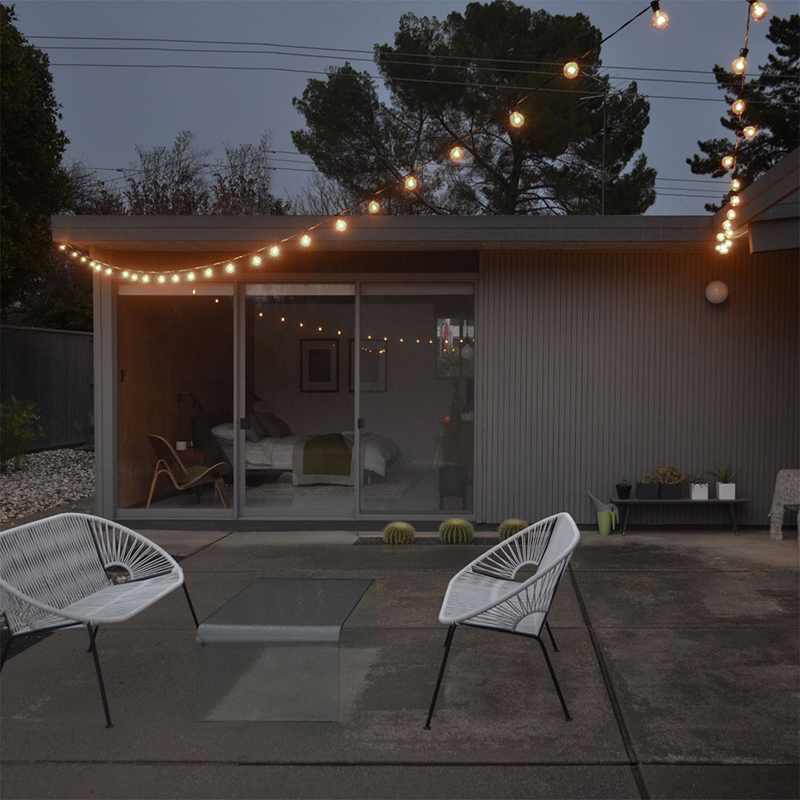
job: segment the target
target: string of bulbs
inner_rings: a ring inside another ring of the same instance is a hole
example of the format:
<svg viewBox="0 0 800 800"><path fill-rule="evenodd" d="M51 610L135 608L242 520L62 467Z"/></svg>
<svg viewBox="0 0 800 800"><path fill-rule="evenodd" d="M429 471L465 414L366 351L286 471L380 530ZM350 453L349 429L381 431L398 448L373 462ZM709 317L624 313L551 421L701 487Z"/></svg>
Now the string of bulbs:
<svg viewBox="0 0 800 800"><path fill-rule="evenodd" d="M739 120L732 152L725 155L721 160L722 167L726 170L731 170L732 177L730 185L732 193L729 199L729 206L721 229L716 235L715 251L725 256L732 248L733 232L733 221L737 216L737 210L742 201L739 193L743 185L741 180L737 175L739 145L742 139L750 140L756 136L759 130L753 125L743 125L743 116L746 106L744 98L750 26L751 20L760 21L767 16L767 5L759 0L748 0L749 8L747 19L744 46L732 62L731 67L733 74L740 77L739 96L731 106L731 111Z"/></svg>
<svg viewBox="0 0 800 800"><path fill-rule="evenodd" d="M200 266L163 272L128 269L89 257L86 252L68 242L59 243L58 249L96 272L111 276L116 273L123 279L136 283L176 284L185 281L190 283L202 279L211 279L220 274L224 277L235 274L238 267L247 262L252 269L262 267L265 258L276 259L281 255L283 245L296 240L300 247L307 248L312 244L311 232L328 224L338 233L345 233L349 227L345 217L365 208L368 215L378 215L382 210L379 197L390 188L401 186L407 192L419 198L420 180L418 176L424 168L446 156L453 163L460 163L471 150L470 139L493 123L503 122L503 115L507 113L506 122L514 129L520 129L526 122L520 106L538 91L557 79L559 75L555 73L511 105L510 110L502 112L454 141L446 148L398 179L391 181L374 192L372 198L345 209L283 239L231 259L207 263ZM565 63L560 74L567 80L574 80L581 72L580 65L596 50L648 11L652 11L652 26L658 30L666 30L670 18L660 7L659 0L653 0L642 10L576 59ZM727 226L719 239L718 250L727 252L730 246L732 220L737 214L732 207L728 213ZM758 0L747 0L750 4L747 31L749 37L750 16L761 20L766 14L766 5ZM733 64L734 72L743 76L746 69L747 41L746 35L745 46ZM730 163L726 168L735 167L739 137L738 133ZM748 139L755 135L755 127L748 126L748 133L742 132ZM738 195L731 197L731 206L739 205Z"/></svg>

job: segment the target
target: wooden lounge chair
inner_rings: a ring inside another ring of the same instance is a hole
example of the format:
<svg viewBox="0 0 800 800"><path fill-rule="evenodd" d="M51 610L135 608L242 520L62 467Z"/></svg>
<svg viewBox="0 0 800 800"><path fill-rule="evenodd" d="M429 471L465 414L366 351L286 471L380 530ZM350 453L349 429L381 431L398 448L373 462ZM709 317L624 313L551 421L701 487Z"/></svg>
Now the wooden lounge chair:
<svg viewBox="0 0 800 800"><path fill-rule="evenodd" d="M230 509L230 504L225 486L223 476L229 473L230 467L226 462L219 462L209 466L186 466L166 439L157 435L147 434L158 459L155 468L147 501L146 508L150 507L158 477L162 474L167 475L176 489L180 490L193 489L197 502L201 500L201 487L206 484L213 483L224 507Z"/></svg>

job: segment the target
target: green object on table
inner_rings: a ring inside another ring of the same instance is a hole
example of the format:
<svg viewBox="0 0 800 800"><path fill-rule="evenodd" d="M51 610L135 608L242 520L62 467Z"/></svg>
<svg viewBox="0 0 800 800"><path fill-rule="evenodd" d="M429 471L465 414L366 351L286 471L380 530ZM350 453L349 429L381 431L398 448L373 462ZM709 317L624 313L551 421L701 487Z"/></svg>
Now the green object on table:
<svg viewBox="0 0 800 800"><path fill-rule="evenodd" d="M601 535L605 536L609 535L612 529L615 529L615 514L611 509L606 511L598 512L597 517L599 531Z"/></svg>

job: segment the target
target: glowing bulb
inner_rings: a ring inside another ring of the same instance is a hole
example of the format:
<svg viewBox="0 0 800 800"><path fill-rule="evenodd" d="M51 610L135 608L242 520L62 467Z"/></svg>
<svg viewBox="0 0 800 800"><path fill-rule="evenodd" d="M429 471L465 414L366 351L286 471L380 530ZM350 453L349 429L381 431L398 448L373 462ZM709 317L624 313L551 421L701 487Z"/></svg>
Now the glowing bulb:
<svg viewBox="0 0 800 800"><path fill-rule="evenodd" d="M741 202L741 199L739 195L732 195L730 199L730 204L734 207L738 206Z"/></svg>
<svg viewBox="0 0 800 800"><path fill-rule="evenodd" d="M736 218L737 214L737 212L733 209L729 209L726 214L727 220L732 220Z"/></svg>
<svg viewBox="0 0 800 800"><path fill-rule="evenodd" d="M320 325L318 328L319 333L320 331L321 333L323 329Z"/></svg>
<svg viewBox="0 0 800 800"><path fill-rule="evenodd" d="M94 269L98 272L102 271L102 267L100 264L96 264L96 265Z"/></svg>
<svg viewBox="0 0 800 800"><path fill-rule="evenodd" d="M187 275L187 280L191 282L195 280L196 276L194 272L189 272Z"/></svg>
<svg viewBox="0 0 800 800"><path fill-rule="evenodd" d="M757 133L757 127L750 125L743 128L742 132L746 139L752 139Z"/></svg>
<svg viewBox="0 0 800 800"><path fill-rule="evenodd" d="M304 327L304 323L300 322L302 323L299 323L299 327L302 327L300 328Z"/></svg>
<svg viewBox="0 0 800 800"><path fill-rule="evenodd" d="M731 155L727 155L723 157L721 162L723 167L726 169L730 169L734 163L734 157Z"/></svg>
<svg viewBox="0 0 800 800"><path fill-rule="evenodd" d="M127 279L130 275L129 271L126 270L122 272L122 277Z"/></svg>
<svg viewBox="0 0 800 800"><path fill-rule="evenodd" d="M747 61L744 55L741 55L732 62L732 69L735 74L740 75L744 73L747 67Z"/></svg>
<svg viewBox="0 0 800 800"><path fill-rule="evenodd" d="M280 248L276 245L270 248L269 253L271 257L275 257L279 256L280 252Z"/></svg>
<svg viewBox="0 0 800 800"><path fill-rule="evenodd" d="M723 221L722 226L724 230L730 230L732 226L732 224L729 219L728 221L727 219Z"/></svg>
<svg viewBox="0 0 800 800"><path fill-rule="evenodd" d="M144 275L141 280L145 283L149 283L150 282L150 278L148 275Z"/></svg>
<svg viewBox="0 0 800 800"><path fill-rule="evenodd" d="M81 263L86 263L88 259L84 256L81 256L80 259Z"/></svg>
<svg viewBox="0 0 800 800"><path fill-rule="evenodd" d="M256 255L252 257L251 262L252 266L257 267L261 265L262 264L262 260L260 256Z"/></svg>
<svg viewBox="0 0 800 800"><path fill-rule="evenodd" d="M579 67L577 62L572 61L565 64L563 68L563 73L565 77L569 79L573 79L578 76L579 72Z"/></svg>
<svg viewBox="0 0 800 800"><path fill-rule="evenodd" d="M729 229L724 232L724 236L726 240L731 239L733 236L733 231Z"/></svg>
<svg viewBox="0 0 800 800"><path fill-rule="evenodd" d="M513 127L517 128L521 127L524 123L525 119L523 115L517 111L515 111L510 114L509 122Z"/></svg>
<svg viewBox="0 0 800 800"><path fill-rule="evenodd" d="M766 16L768 10L766 4L762 2L751 2L750 12L751 16L754 20L758 21L762 19Z"/></svg>
<svg viewBox="0 0 800 800"><path fill-rule="evenodd" d="M262 318L263 318L263 312L259 312L259 317Z"/></svg>
<svg viewBox="0 0 800 800"><path fill-rule="evenodd" d="M281 317L280 320L281 322L285 322L285 317Z"/></svg>
<svg viewBox="0 0 800 800"><path fill-rule="evenodd" d="M138 281L139 277L138 274L134 274L131 276L131 280L134 281Z"/></svg>
<svg viewBox="0 0 800 800"><path fill-rule="evenodd" d="M415 190L418 186L418 181L416 177L412 175L406 177L404 182L405 188L410 191Z"/></svg>
<svg viewBox="0 0 800 800"><path fill-rule="evenodd" d="M211 278L213 275L213 270L210 266L204 270L204 276L207 278Z"/></svg>
<svg viewBox="0 0 800 800"><path fill-rule="evenodd" d="M73 258L77 258L79 255L80 254L76 251L73 251L71 254L71 255Z"/></svg>
<svg viewBox="0 0 800 800"><path fill-rule="evenodd" d="M105 270L105 274L107 275L111 275L113 271L112 268L108 268Z"/></svg>
<svg viewBox="0 0 800 800"><path fill-rule="evenodd" d="M667 28L669 21L668 15L659 8L659 4L656 2L652 4L654 12L652 22L653 27L659 30Z"/></svg>
<svg viewBox="0 0 800 800"><path fill-rule="evenodd" d="M173 274L171 279L173 283L176 283L180 281L180 278L178 274Z"/></svg>
<svg viewBox="0 0 800 800"><path fill-rule="evenodd" d="M344 232L347 228L347 222L343 219L340 218L336 220L335 229L340 232Z"/></svg>
<svg viewBox="0 0 800 800"><path fill-rule="evenodd" d="M731 182L730 186L732 191L736 192L740 190L742 185L741 181L737 178L734 178Z"/></svg>
<svg viewBox="0 0 800 800"><path fill-rule="evenodd" d="M235 271L235 267L233 263L227 263L225 267L225 271L230 274L234 272Z"/></svg>
<svg viewBox="0 0 800 800"><path fill-rule="evenodd" d="M449 156L451 160L456 162L460 161L464 158L465 152L463 148L459 146L454 146L449 152Z"/></svg>
<svg viewBox="0 0 800 800"><path fill-rule="evenodd" d="M159 281L157 282L161 284L165 283L166 280L164 275L160 275L157 280Z"/></svg>
<svg viewBox="0 0 800 800"><path fill-rule="evenodd" d="M311 237L306 234L304 234L301 238L300 240L300 244L305 247L306 247L310 246L311 242Z"/></svg>
<svg viewBox="0 0 800 800"><path fill-rule="evenodd" d="M740 115L744 112L746 105L743 99L739 98L731 106L733 114Z"/></svg>
<svg viewBox="0 0 800 800"><path fill-rule="evenodd" d="M59 246L59 250L64 251L67 249L66 245L64 244L60 244Z"/></svg>
<svg viewBox="0 0 800 800"><path fill-rule="evenodd" d="M376 200L371 200L368 205L368 212L371 214L375 214L379 213L381 208L380 203Z"/></svg>
<svg viewBox="0 0 800 800"><path fill-rule="evenodd" d="M716 238L718 242L720 242L725 241L726 237L725 237L724 233L721 232L716 234Z"/></svg>

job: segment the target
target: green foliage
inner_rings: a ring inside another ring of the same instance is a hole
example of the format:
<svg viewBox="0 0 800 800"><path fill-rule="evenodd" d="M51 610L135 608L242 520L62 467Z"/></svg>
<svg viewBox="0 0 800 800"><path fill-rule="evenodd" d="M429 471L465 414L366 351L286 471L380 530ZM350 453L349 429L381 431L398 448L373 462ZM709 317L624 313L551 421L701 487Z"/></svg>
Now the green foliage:
<svg viewBox="0 0 800 800"><path fill-rule="evenodd" d="M630 481L624 478L619 478L616 482L616 486L619 487L630 487L631 485Z"/></svg>
<svg viewBox="0 0 800 800"><path fill-rule="evenodd" d="M632 84L622 92L612 91L608 77L600 74L599 49L582 63L582 76L572 82L558 75L551 91L534 92L519 108L534 123L515 130L507 122L512 103L542 82L542 63L556 73L560 64L599 45L602 36L585 15L553 15L504 0L487 3L474 2L443 20L408 13L401 16L393 43L375 47L374 59L391 98L383 103L368 72L357 73L350 65L330 69L327 80L310 80L302 96L292 102L305 119L307 129L291 133L296 147L313 159L318 169L354 196L363 198L444 152L449 145L472 130L481 129L460 144L469 152L457 169L425 170L414 202L403 189L391 185L381 197L389 213L523 214L590 213L642 213L655 201L655 174L642 154L632 164L649 120L649 105Z"/></svg>
<svg viewBox="0 0 800 800"><path fill-rule="evenodd" d="M416 536L414 527L406 522L396 521L388 524L384 530L383 535L384 542L391 545L406 545L414 543Z"/></svg>
<svg viewBox="0 0 800 800"><path fill-rule="evenodd" d="M68 140L57 124L61 117L53 91L48 55L28 43L15 26L16 15L12 7L0 4L0 117L2 121L2 138L0 142L0 269L3 277L0 315L4 321L11 306L25 303L27 296L49 280L51 238L50 217L64 208L69 199L70 190L66 173L59 164Z"/></svg>
<svg viewBox="0 0 800 800"><path fill-rule="evenodd" d="M734 471L731 465L718 466L714 469L709 471L709 474L715 478L719 483L732 483L741 470L741 469Z"/></svg>
<svg viewBox="0 0 800 800"><path fill-rule="evenodd" d="M501 523L498 529L499 539L502 541L518 533L528 527L528 523L522 519L510 518Z"/></svg>
<svg viewBox="0 0 800 800"><path fill-rule="evenodd" d="M439 537L442 542L446 544L466 544L471 542L474 537L474 527L466 520L458 518L452 518L442 522L439 528Z"/></svg>
<svg viewBox="0 0 800 800"><path fill-rule="evenodd" d="M741 89L741 78L733 75L729 67L714 66L713 71L718 88L724 90L727 107L740 97L747 103L740 125L754 125L759 131L751 141L740 137L738 149L736 173L746 187L800 145L800 128L797 110L800 103L800 14L793 14L789 18L771 17L768 38L775 46L775 53L767 56L767 64L759 66L760 73L757 78L746 80L743 93ZM693 173L720 178L728 173L721 165L722 157L732 153L735 133L740 124L738 118L727 112L720 120L721 126L732 133L729 138L715 138L697 142L701 153L686 159ZM726 192L720 204L706 203L706 210L715 211L726 203L732 192Z"/></svg>
<svg viewBox="0 0 800 800"><path fill-rule="evenodd" d="M12 396L8 401L0 404L0 471L6 472L8 461L13 460L14 470L18 471L22 468L25 455L36 440L44 436L44 430L39 421L38 408L35 403L22 401Z"/></svg>

